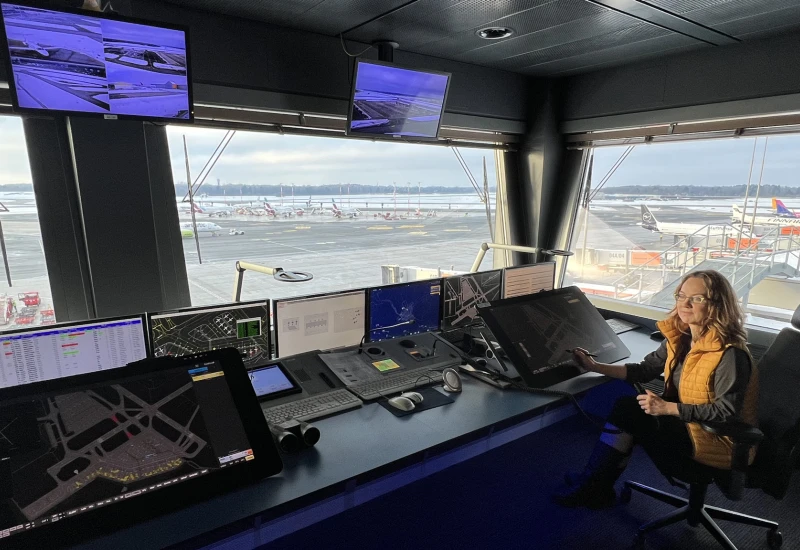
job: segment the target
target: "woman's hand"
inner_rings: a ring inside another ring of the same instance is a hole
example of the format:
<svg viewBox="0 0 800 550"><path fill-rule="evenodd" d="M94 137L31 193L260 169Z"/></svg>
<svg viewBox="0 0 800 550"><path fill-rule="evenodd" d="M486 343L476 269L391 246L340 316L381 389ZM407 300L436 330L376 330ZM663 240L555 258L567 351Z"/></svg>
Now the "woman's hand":
<svg viewBox="0 0 800 550"><path fill-rule="evenodd" d="M678 412L677 403L669 402L656 395L649 390L645 390L647 394L641 394L637 396L637 399L641 408L646 414L654 416L660 416L665 415L678 416Z"/></svg>
<svg viewBox="0 0 800 550"><path fill-rule="evenodd" d="M581 348L575 348L573 351L573 359L578 365L584 369L589 371L596 372L596 368L598 364L594 359L588 356L588 352Z"/></svg>

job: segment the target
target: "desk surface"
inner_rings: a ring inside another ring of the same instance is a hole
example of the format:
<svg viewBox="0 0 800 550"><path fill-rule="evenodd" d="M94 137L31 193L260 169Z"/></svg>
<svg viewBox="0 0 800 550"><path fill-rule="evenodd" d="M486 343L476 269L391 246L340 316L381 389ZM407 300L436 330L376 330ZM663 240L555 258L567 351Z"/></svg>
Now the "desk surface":
<svg viewBox="0 0 800 550"><path fill-rule="evenodd" d="M272 519L345 491L346 486L363 483L422 460L424 454L442 452L488 433L490 429L512 425L534 416L545 407L559 401L558 397L499 390L465 375L463 393L450 395L456 400L453 404L398 418L375 403L366 404L363 408L314 422L323 436L314 448L284 459L283 473L257 483L149 520L82 544L79 548L96 549L160 548L179 543L229 525L247 521L257 516ZM658 346L649 336L649 331L641 330L619 335L632 354L627 361L638 361ZM588 373L551 388L578 394L600 384L606 379L595 373Z"/></svg>

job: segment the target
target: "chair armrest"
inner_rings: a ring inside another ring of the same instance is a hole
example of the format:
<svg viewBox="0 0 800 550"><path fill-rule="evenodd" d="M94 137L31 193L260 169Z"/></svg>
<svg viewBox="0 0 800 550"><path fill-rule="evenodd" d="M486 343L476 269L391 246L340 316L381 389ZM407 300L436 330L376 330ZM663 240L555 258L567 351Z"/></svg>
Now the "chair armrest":
<svg viewBox="0 0 800 550"><path fill-rule="evenodd" d="M738 419L732 419L724 422L701 422L700 425L705 431L723 437L729 437L738 445L752 446L758 443L764 438L764 434L758 429Z"/></svg>

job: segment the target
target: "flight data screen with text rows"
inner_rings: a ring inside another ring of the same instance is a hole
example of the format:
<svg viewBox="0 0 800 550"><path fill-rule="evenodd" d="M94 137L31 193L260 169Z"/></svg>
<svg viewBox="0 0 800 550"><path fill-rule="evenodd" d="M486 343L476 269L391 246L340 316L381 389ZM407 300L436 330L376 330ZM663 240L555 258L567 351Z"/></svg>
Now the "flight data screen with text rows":
<svg viewBox="0 0 800 550"><path fill-rule="evenodd" d="M48 327L40 330L0 334L0 388L8 387L121 367L147 357L144 326L142 317L86 324Z"/></svg>

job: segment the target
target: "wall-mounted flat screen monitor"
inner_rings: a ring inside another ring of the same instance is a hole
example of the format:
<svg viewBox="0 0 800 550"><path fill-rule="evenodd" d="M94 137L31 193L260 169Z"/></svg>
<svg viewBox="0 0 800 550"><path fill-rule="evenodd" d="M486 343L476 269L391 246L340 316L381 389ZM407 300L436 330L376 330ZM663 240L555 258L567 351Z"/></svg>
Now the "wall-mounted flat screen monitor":
<svg viewBox="0 0 800 550"><path fill-rule="evenodd" d="M116 16L85 11L43 9L15 3L0 2L4 38L0 36L0 47L9 63L12 100L15 109L25 112L57 112L67 114L93 114L110 118L133 118L178 121L190 121L193 115L191 77L189 67L188 32L186 28L149 23Z"/></svg>
<svg viewBox="0 0 800 550"><path fill-rule="evenodd" d="M449 86L450 74L430 71L405 68L390 64L358 60L356 66L347 130L348 135L360 135L372 137L427 139L437 139Z"/></svg>

